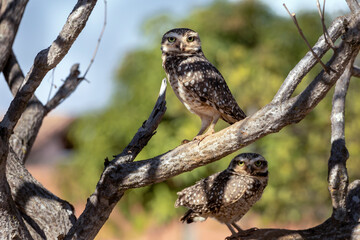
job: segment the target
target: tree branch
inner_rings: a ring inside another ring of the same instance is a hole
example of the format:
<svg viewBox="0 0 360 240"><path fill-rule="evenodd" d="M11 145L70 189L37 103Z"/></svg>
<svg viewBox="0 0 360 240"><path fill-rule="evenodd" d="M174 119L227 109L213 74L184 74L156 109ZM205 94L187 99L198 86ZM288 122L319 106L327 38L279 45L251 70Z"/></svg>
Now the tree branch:
<svg viewBox="0 0 360 240"><path fill-rule="evenodd" d="M62 85L52 99L45 105L46 113L50 112L51 110L55 108L74 92L77 87L81 82L85 78L80 78L79 64L75 64L71 67L69 76L66 79Z"/></svg>
<svg viewBox="0 0 360 240"><path fill-rule="evenodd" d="M67 232L76 220L72 205L52 194L39 183L27 170L24 165L31 148L41 126L43 119L48 112L39 100L34 95L21 117L10 139L10 146L12 150L7 159L6 176L9 182L11 193L16 205L20 211L20 213L26 224L30 233L34 239L56 239L58 236ZM24 76L15 56L12 52L6 65L3 71L5 78L14 96L24 80ZM58 220L57 224L48 224L53 219ZM37 211L39 204L43 206L42 212ZM71 91L75 90L71 88Z"/></svg>
<svg viewBox="0 0 360 240"><path fill-rule="evenodd" d="M11 103L9 108L0 124L0 130L6 134L6 138L9 138L19 119L26 107L28 102L44 77L46 73L57 65L67 53L73 43L84 27L91 12L96 3L96 0L79 0L70 14L63 28L56 39L50 47L39 52L35 59L34 63L26 77L22 86Z"/></svg>
<svg viewBox="0 0 360 240"><path fill-rule="evenodd" d="M319 0L317 0L318 13L319 13L321 20L323 30L323 34L326 42L329 44L332 49L335 49L335 46L333 42L329 36L329 34L326 27L325 22L324 16L325 14L325 0L323 2L323 6L322 11L320 5Z"/></svg>
<svg viewBox="0 0 360 240"><path fill-rule="evenodd" d="M16 95L3 119L0 123L0 180L1 178L0 191L1 195L0 202L0 220L1 224L0 238L25 239L32 239L22 219L26 219L28 226L31 226L32 233L36 232L35 238L49 237L49 239L55 239L61 234L65 234L75 221L71 205L57 198L53 195L49 193L45 193L47 201L43 199L45 190L37 184L30 184L33 179L29 173L25 182L22 180L23 175L16 175L20 171L25 170L24 166L19 164L18 160L11 162L11 160L18 159L15 153L9 155L9 140L20 117L28 107L28 103L33 96L33 94L47 72L58 64L65 55L83 28L96 2L95 0L91 1L80 0L73 10L59 35L50 47L40 52L35 59L34 64L22 84L21 88L11 86L12 90L18 88ZM13 188L13 196L21 196L17 198L17 205L23 211L21 216L11 197L11 192L6 177L11 178L11 174L16 174L12 180ZM17 64L14 55L9 69L14 69L21 73L16 79L23 78L21 71ZM40 110L35 111L40 114L39 121L29 120L40 125L45 113ZM9 170L13 165L7 162L19 165L5 176L5 164ZM55 219L59 220L60 225L48 226L50 221ZM46 207L43 211L44 215L38 213L40 205ZM23 196L32 196L28 193L36 194L38 197L28 199ZM12 15L21 17L22 11ZM29 137L35 139L37 132ZM7 51L11 51L12 41ZM11 8L14 4L6 11L12 12ZM24 116L33 116L32 114L24 114ZM25 153L21 157L25 160ZM44 109L41 103L40 109ZM32 144L30 139L27 143ZM5 63L8 58L4 58ZM11 29L17 29L17 26Z"/></svg>
<svg viewBox="0 0 360 240"><path fill-rule="evenodd" d="M322 66L326 73L330 73L328 72L332 69L328 69L328 67L324 64L320 58L313 50L310 44L303 33L302 29L300 27L296 18L296 17L295 13L290 13L284 2L284 4L283 5L290 16L295 24L297 28L299 33L303 39L310 50L312 54L313 54L317 61ZM325 41L327 41L326 36L324 31L324 37Z"/></svg>
<svg viewBox="0 0 360 240"><path fill-rule="evenodd" d="M10 54L15 37L24 12L26 6L29 0L9 0L7 1L2 1L0 7L1 7L0 12L0 57L1 55L0 62L0 72L2 71L5 65Z"/></svg>
<svg viewBox="0 0 360 240"><path fill-rule="evenodd" d="M352 13L356 14L356 13L360 11L360 6L358 0L346 0L347 3Z"/></svg>
<svg viewBox="0 0 360 240"><path fill-rule="evenodd" d="M138 153L143 149L154 134L166 110L166 104L165 100L166 92L166 79L163 79L158 98L152 111L148 119L141 126L128 146L123 151L120 155L115 156L114 160L108 163L106 162L104 171L98 183L95 191L88 199L85 210L83 212L76 223L66 236L65 239L93 239L101 228L108 218L111 212L124 193L125 192L116 185L110 176L114 173L112 170L122 168L122 163L131 162L135 159Z"/></svg>
<svg viewBox="0 0 360 240"><path fill-rule="evenodd" d="M345 145L345 103L346 95L350 81L353 62L354 62L356 55L354 55L343 74L339 79L336 84L332 102L331 123L331 155L328 164L328 178L329 186L328 186L332 201L333 209L334 209L333 214L334 218L339 221L344 221L347 215L346 202L347 190L349 181L346 166L346 160L348 159L349 155L348 151Z"/></svg>
<svg viewBox="0 0 360 240"><path fill-rule="evenodd" d="M45 116L45 110L43 104L33 95L28 104L10 138L10 145L14 152L15 151L18 159L24 164L35 140L42 123L42 121ZM8 61L5 66L3 73L6 81L14 97L20 88L24 80L24 75L13 52L11 51Z"/></svg>
<svg viewBox="0 0 360 240"><path fill-rule="evenodd" d="M317 61L313 54L309 51L290 72L274 97L271 103L279 103L288 100L294 92L296 88L301 81L312 68L316 65ZM338 17L333 21L328 30L329 36L333 41L337 40L341 36L345 24L349 21L344 17ZM330 47L326 41L323 35L321 35L316 43L312 49L319 58L323 57Z"/></svg>

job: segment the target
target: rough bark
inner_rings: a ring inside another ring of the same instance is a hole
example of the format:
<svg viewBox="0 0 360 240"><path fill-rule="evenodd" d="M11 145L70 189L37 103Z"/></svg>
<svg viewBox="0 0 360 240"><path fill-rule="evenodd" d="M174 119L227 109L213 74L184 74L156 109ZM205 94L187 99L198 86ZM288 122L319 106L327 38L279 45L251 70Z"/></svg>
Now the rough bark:
<svg viewBox="0 0 360 240"><path fill-rule="evenodd" d="M12 92L16 94L6 114L0 123L0 205L1 239L33 239L28 230L28 228L35 239L56 239L60 234L64 235L74 223L75 219L71 205L48 192L27 172L23 164L35 138L44 116L49 111L58 104L59 100L52 101L52 105L46 108L32 95L47 72L58 64L65 55L83 28L94 6L97 1L78 1L59 35L52 45L38 54L29 73L24 79L13 53L10 62L6 60L11 53L12 45L17 29L20 20L27 1L5 1L1 6L1 21L0 30L2 34L2 40L6 41L0 48L3 53L0 64L2 71L5 63L9 63L4 77L15 81L9 81ZM7 179L11 182L12 188L10 189ZM17 150L9 154L13 147ZM30 103L31 98L36 104ZM18 121L22 115L21 123ZM16 199L16 205L12 199ZM23 224L25 219L27 226ZM22 10L18 7L23 5ZM41 215L38 210L42 209Z"/></svg>
<svg viewBox="0 0 360 240"><path fill-rule="evenodd" d="M1 35L0 42L0 71L2 71L7 61L7 59L10 54L14 40L28 0L7 0L1 2L0 17L0 37Z"/></svg>
<svg viewBox="0 0 360 240"><path fill-rule="evenodd" d="M81 215L76 223L66 236L66 239L93 239L106 221L114 207L124 194L124 191L115 184L114 185L111 176L109 180L109 174L114 173L106 170L111 169L117 169L121 168L122 163L131 162L135 159L138 154L143 149L154 134L166 110L166 103L165 99L166 91L166 79L163 79L158 98L152 111L149 117L139 129L132 140L122 153L116 156L112 162L105 162L105 170L100 179L97 185L95 192L89 197L86 206L86 210Z"/></svg>

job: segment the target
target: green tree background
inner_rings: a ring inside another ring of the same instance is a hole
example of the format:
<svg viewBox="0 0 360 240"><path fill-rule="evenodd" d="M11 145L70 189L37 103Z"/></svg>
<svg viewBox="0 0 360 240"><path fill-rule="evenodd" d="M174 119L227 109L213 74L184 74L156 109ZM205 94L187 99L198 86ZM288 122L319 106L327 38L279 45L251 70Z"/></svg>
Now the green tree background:
<svg viewBox="0 0 360 240"><path fill-rule="evenodd" d="M144 39L149 43L145 46L129 52L122 61L117 72L115 93L108 107L100 111L87 114L76 121L69 130L69 138L74 147L74 154L70 166L63 166L63 186L70 199L85 198L93 191L104 167L104 158L117 154L126 146L142 123L148 116L156 100L161 81L165 76L161 63L160 41L163 33L172 28L179 27L186 27L199 31L205 55L222 73L240 106L249 116L270 102L288 73L308 50L289 17L281 17L270 11L268 7L256 1L249 0L233 3L217 1L210 6L192 12L183 20L178 20L166 15L150 19L143 25ZM241 152L254 151L262 154L269 162L270 180L261 200L254 207L264 221L293 222L309 219L323 220L331 214L331 207L327 186L327 162L330 151L330 118L332 92L302 122L287 127L276 134L272 134L229 156L214 163L177 176L165 182L139 189L129 190L118 205L136 227L141 228L150 217L162 223L179 216L185 209L175 209L176 192L213 173L225 169L232 157ZM187 111L168 85L167 98L167 111L155 135L138 157L138 160L149 158L165 152L177 146L184 139L190 139L195 136L200 126L200 119ZM346 125L347 143L351 157L348 163L349 174L351 179L360 177L358 169L360 152L360 126L356 120L360 113L360 103L357 93L360 88L360 81L352 81L349 89L346 110ZM310 43L314 44L322 31L320 20L316 12L303 12L297 16L300 24ZM311 80L321 68L317 66L303 81L298 88L298 92ZM217 130L228 126L225 122L219 122Z"/></svg>

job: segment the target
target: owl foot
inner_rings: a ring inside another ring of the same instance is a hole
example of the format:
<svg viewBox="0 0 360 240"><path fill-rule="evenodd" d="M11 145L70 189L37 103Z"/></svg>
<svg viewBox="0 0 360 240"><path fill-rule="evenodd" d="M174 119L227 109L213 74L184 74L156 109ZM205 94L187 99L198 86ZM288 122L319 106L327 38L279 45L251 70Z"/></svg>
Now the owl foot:
<svg viewBox="0 0 360 240"><path fill-rule="evenodd" d="M243 237L250 235L253 232L258 230L258 228L249 228L251 229L243 230L242 230L237 233L233 234L230 236L225 238L225 240L240 240L242 236Z"/></svg>
<svg viewBox="0 0 360 240"><path fill-rule="evenodd" d="M201 135L198 135L193 138L193 141L199 141L199 143L207 137L215 133L215 132L214 130L210 130L205 133Z"/></svg>

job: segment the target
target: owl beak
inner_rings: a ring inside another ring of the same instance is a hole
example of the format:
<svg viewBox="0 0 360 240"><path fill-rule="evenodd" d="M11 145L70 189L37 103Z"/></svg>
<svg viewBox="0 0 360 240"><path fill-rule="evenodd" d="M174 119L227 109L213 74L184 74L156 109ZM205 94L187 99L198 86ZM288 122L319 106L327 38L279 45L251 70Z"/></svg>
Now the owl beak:
<svg viewBox="0 0 360 240"><path fill-rule="evenodd" d="M180 50L183 51L185 50L185 48L184 44L180 43Z"/></svg>

